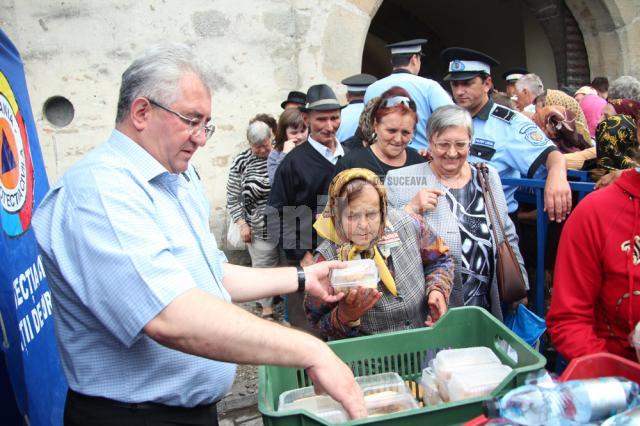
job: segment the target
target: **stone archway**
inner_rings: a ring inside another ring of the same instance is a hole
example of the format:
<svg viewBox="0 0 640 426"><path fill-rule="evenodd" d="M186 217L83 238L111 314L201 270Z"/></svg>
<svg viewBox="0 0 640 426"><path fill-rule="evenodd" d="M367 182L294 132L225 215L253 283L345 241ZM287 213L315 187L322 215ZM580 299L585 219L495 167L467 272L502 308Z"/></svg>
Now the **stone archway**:
<svg viewBox="0 0 640 426"><path fill-rule="evenodd" d="M639 16L640 0L521 0L535 17L547 37L554 63L557 85L576 86L590 81L593 76L601 75L614 78L622 74L640 75L640 51L634 52L634 41L640 40L640 24L633 20ZM367 28L366 43L359 34L351 31L351 39L357 39L357 44L362 45L363 57L374 59L362 62L362 71L383 76L388 70L388 57L383 47L389 36L398 40L398 34L388 30L385 34L372 33L371 28ZM377 13L383 4L382 0L367 2L363 0L351 0L350 3L369 15L368 25L374 23ZM408 12L403 18L409 23L402 29L404 34L416 17ZM442 64L434 65L430 73L437 79L441 73ZM334 35L336 42L344 43L344 35ZM438 45L443 43L435 34L436 50ZM404 9L409 9L414 2L409 1L402 4L410 5ZM424 34L424 25L420 34Z"/></svg>
<svg viewBox="0 0 640 426"><path fill-rule="evenodd" d="M614 79L621 75L628 74L636 76L640 76L640 51L636 48L640 40L640 23L637 19L640 15L640 0L565 0L566 5L574 15L583 35L592 76L601 75Z"/></svg>

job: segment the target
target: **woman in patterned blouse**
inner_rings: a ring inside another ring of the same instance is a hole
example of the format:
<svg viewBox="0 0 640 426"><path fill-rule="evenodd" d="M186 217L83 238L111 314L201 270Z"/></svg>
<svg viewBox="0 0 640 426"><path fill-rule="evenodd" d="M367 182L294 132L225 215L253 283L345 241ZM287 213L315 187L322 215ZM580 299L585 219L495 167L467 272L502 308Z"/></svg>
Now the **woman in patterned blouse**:
<svg viewBox="0 0 640 426"><path fill-rule="evenodd" d="M376 289L362 287L351 289L347 295L337 303L326 303L312 296L306 296L304 305L307 318L311 326L325 338L334 339L398 330L404 330L433 324L446 312L449 294L453 278L453 262L443 241L423 221L414 219L405 212L392 210L388 212L385 190L375 173L367 169L355 169L344 170L334 178L329 189L329 200L324 212L313 226L324 240L315 251L315 261L337 260L373 259L381 279Z"/></svg>

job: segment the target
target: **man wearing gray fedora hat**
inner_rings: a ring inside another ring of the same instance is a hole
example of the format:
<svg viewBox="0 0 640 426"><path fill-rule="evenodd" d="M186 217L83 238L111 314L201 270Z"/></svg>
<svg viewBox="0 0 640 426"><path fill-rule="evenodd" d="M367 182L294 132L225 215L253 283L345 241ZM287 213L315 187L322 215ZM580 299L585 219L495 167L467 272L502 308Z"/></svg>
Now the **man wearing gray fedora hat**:
<svg viewBox="0 0 640 426"><path fill-rule="evenodd" d="M282 246L289 264L304 265L312 264L312 253L317 244L317 236L312 226L316 216L324 208L328 188L334 173L334 167L338 159L344 155L344 150L335 135L340 125L342 108L333 90L327 84L319 84L309 87L305 105L300 107L309 130L307 142L301 144L288 153L277 168L271 188L266 210L269 239L272 243L279 242ZM301 326L307 325L301 305L302 300L296 300L289 298L289 318L292 325Z"/></svg>
<svg viewBox="0 0 640 426"><path fill-rule="evenodd" d="M341 121L341 109L345 107L340 104L333 90L327 84L318 84L309 88L305 105L300 107L309 130L308 143L303 143L290 152L283 160L276 171L267 204L272 207L272 214L277 212L282 224L278 237L284 249L288 260L297 263L308 260L315 245L315 234L312 230L312 224L316 214L324 207L323 201L334 172L334 167L339 157L344 156L344 150L335 136ZM297 216L289 218L284 215L286 206L296 207ZM300 225L296 228L296 219L300 219Z"/></svg>

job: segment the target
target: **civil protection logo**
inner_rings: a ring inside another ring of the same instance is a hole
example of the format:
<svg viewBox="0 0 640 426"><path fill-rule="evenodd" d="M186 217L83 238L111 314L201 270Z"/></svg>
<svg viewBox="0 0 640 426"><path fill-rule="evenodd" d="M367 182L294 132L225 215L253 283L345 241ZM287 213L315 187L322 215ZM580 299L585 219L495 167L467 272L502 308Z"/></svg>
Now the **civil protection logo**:
<svg viewBox="0 0 640 426"><path fill-rule="evenodd" d="M34 173L27 132L22 114L10 84L4 73L0 69L0 162L1 166L0 185L0 223L5 234L10 237L18 237L26 232L30 227L33 210L34 198Z"/></svg>

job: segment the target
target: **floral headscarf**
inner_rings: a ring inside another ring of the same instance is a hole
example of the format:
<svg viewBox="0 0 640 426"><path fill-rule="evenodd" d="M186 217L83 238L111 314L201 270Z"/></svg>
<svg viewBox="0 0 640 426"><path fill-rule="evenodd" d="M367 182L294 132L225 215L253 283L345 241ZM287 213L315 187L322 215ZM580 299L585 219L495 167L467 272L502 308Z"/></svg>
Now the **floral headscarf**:
<svg viewBox="0 0 640 426"><path fill-rule="evenodd" d="M574 98L559 90L548 89L546 92L544 107L559 106L564 107L566 110L571 112L575 116L576 131L582 135L584 140L588 142L591 137L585 115L579 104Z"/></svg>
<svg viewBox="0 0 640 426"><path fill-rule="evenodd" d="M610 117L602 121L597 128L596 148L597 152L597 161L598 167L608 170L630 169L629 168L638 167L633 157L638 147L636 123L629 115L619 114Z"/></svg>
<svg viewBox="0 0 640 426"><path fill-rule="evenodd" d="M625 114L631 116L632 118L636 118L640 116L640 102L634 100L628 99L609 99L608 101L614 108L617 114Z"/></svg>
<svg viewBox="0 0 640 426"><path fill-rule="evenodd" d="M328 202L323 212L313 225L319 236L337 245L338 260L353 260L358 254L363 258L370 258L374 260L383 283L393 295L397 295L397 291L395 281L376 245L383 234L387 216L387 197L385 189L378 176L370 170L362 168L351 168L343 171L334 177L329 187L328 194ZM350 182L357 179L362 180L372 185L380 195L380 225L377 235L368 246L364 247L353 244L346 236L340 222L338 205L341 201L341 193L344 187Z"/></svg>

